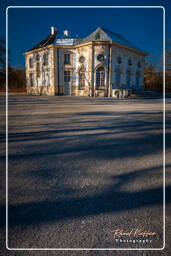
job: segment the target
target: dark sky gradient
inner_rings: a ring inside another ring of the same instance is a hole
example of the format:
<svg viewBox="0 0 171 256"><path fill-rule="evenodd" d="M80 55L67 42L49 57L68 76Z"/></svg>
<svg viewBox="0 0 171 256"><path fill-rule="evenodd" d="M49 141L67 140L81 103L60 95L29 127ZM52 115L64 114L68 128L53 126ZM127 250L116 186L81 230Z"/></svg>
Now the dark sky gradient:
<svg viewBox="0 0 171 256"><path fill-rule="evenodd" d="M83 8L79 9L66 8L58 9L60 8L40 9L31 8L13 9L13 8L9 10L8 15L9 27L8 25L9 45L11 64L14 66L24 66L24 58L21 54L28 50L44 38L50 33L50 26L56 26L60 31L67 29L71 31L73 36L85 37L99 26L105 27L107 29L123 35L130 41L141 49L149 53L153 63L157 65L159 64L161 59L163 46L163 9L149 8L135 9L131 8L117 9L113 8L103 9L98 8L94 9ZM122 5L140 5L165 6L166 8L167 19L169 19L168 11L170 7L167 1L150 0L148 1L100 1L86 1L85 3L76 1L35 1L20 0L18 1L6 1L3 7L11 5L59 5ZM171 38L170 28L167 27L167 34L166 36ZM5 25L0 33L1 33L1 38L5 33ZM167 20L167 24L169 24L169 20Z"/></svg>

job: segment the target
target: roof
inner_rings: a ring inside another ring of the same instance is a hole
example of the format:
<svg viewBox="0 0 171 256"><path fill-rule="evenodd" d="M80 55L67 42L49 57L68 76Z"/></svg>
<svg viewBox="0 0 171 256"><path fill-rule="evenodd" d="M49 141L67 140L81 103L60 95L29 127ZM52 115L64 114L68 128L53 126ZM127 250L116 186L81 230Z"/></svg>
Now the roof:
<svg viewBox="0 0 171 256"><path fill-rule="evenodd" d="M81 40L81 43L84 43L92 41L104 41L115 42L120 44L131 48L139 51L144 52L141 50L136 46L127 40L126 38L119 34L113 32L101 27L98 27L96 30L85 38Z"/></svg>
<svg viewBox="0 0 171 256"><path fill-rule="evenodd" d="M61 40L61 44L60 42L61 45L63 40L65 42L64 45L66 45L67 43L67 40L65 39L69 39L71 41L73 38L73 43L72 45L78 45L84 43L91 42L96 41L94 42L102 41L118 43L119 44L133 49L141 52L145 55L147 55L147 53L146 53L130 42L124 37L121 35L108 30L102 27L98 27L94 32L90 34L86 37L81 39L77 38L68 37L63 34L60 32L55 31L54 34L51 34L43 40L29 51L41 48L45 46L51 45L55 44L54 45L58 44L58 39ZM70 43L67 44L69 45L71 45L72 44Z"/></svg>
<svg viewBox="0 0 171 256"><path fill-rule="evenodd" d="M47 46L53 44L54 44L57 34L57 33L55 30L54 34L49 34L48 37L47 37L39 43L34 47L31 49L30 50L30 51L41 48L45 46Z"/></svg>

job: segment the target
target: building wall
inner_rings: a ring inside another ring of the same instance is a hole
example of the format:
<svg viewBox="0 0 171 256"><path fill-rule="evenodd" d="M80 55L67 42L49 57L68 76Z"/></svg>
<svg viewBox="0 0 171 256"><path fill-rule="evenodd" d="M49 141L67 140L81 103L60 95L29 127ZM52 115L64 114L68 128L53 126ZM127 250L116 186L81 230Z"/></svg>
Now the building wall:
<svg viewBox="0 0 171 256"><path fill-rule="evenodd" d="M137 89L143 89L144 71L144 56L135 52L130 51L126 49L121 48L114 46L112 46L112 77L111 81L113 90L114 93L117 89L124 89L128 90ZM120 83L119 88L116 83L117 69L119 69L121 73ZM128 87L127 80L127 74L128 70L130 73L130 87ZM136 82L136 74L138 71L140 75L139 80L139 84L137 87ZM121 59L121 63L119 65L118 61L118 57L119 58ZM132 65L129 65L128 61L131 61ZM138 63L140 63L140 67L138 67Z"/></svg>
<svg viewBox="0 0 171 256"><path fill-rule="evenodd" d="M64 94L79 96L90 96L94 93L95 96L110 96L114 97L123 96L127 96L129 91L133 89L143 89L144 58L144 56L138 53L113 45L98 43L96 45L90 44L78 47L70 47L64 46L56 48L51 47L51 48L39 51L39 60L37 60L36 53L32 53L26 56L26 67L27 89L28 93L32 94L47 95ZM104 89L96 89L96 71L99 67L103 67L105 71L105 78ZM79 71L83 66L85 70L85 86L83 90L79 86ZM64 81L64 71L71 71L71 80L69 83L69 90L66 90L66 85ZM64 53L71 53L71 64L65 65L64 62ZM43 55L48 52L48 65L43 65ZM34 60L33 68L29 68L29 58L33 58ZM140 74L138 88L136 84L137 72ZM33 74L34 85L31 87L30 74ZM104 60L101 61L96 57L100 54L104 56ZM40 73L40 78L37 74L37 65L39 65ZM120 74L120 80L117 84L117 79L118 69ZM85 59L83 63L79 62L81 55ZM128 79L130 82L130 86L128 88ZM128 78L127 72L129 72L129 79ZM130 61L132 65L129 65Z"/></svg>
<svg viewBox="0 0 171 256"><path fill-rule="evenodd" d="M27 91L29 94L36 95L54 95L55 93L54 80L54 74L55 76L54 69L54 54L53 49L47 49L45 50L33 53L26 55L26 83ZM48 63L47 65L43 65L43 58L44 54L48 54ZM33 63L33 67L30 67L29 61L32 57ZM32 77L32 83L31 80L31 75Z"/></svg>

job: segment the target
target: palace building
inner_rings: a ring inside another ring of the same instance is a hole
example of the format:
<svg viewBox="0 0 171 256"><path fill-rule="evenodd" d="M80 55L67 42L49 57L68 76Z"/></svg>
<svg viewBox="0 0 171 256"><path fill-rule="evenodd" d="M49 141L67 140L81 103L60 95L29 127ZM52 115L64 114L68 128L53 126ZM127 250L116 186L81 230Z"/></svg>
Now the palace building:
<svg viewBox="0 0 171 256"><path fill-rule="evenodd" d="M135 46L122 36L101 27L98 27L95 31L84 38L73 38L70 31L66 30L61 33L55 27L51 27L51 32L47 38L42 41L30 50L24 53L26 65L26 70L27 92L32 95L62 95L85 96L121 97L127 97L134 90L143 90L145 56L149 55Z"/></svg>

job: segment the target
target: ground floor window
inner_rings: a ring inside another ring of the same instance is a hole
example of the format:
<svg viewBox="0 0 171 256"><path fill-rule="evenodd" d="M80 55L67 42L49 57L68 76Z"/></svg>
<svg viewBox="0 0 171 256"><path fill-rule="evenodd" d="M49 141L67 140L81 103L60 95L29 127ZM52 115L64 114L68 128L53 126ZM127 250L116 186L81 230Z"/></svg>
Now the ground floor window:
<svg viewBox="0 0 171 256"><path fill-rule="evenodd" d="M117 69L116 67L115 76L115 80L116 88L119 88L120 87L121 73L119 66Z"/></svg>
<svg viewBox="0 0 171 256"><path fill-rule="evenodd" d="M139 88L140 80L140 72L138 70L136 73L136 88Z"/></svg>
<svg viewBox="0 0 171 256"><path fill-rule="evenodd" d="M71 71L64 71L64 82L70 82L71 80Z"/></svg>
<svg viewBox="0 0 171 256"><path fill-rule="evenodd" d="M127 70L126 75L126 88L130 88L131 76L130 70Z"/></svg>
<svg viewBox="0 0 171 256"><path fill-rule="evenodd" d="M36 64L36 75L38 79L40 76L40 63L38 61Z"/></svg>
<svg viewBox="0 0 171 256"><path fill-rule="evenodd" d="M79 89L84 89L85 85L85 69L83 66L79 71Z"/></svg>
<svg viewBox="0 0 171 256"><path fill-rule="evenodd" d="M103 67L99 67L96 71L96 89L99 89L104 88L105 82L105 71Z"/></svg>
<svg viewBox="0 0 171 256"><path fill-rule="evenodd" d="M44 85L46 86L50 86L50 76L49 72L45 72L44 77Z"/></svg>
<svg viewBox="0 0 171 256"><path fill-rule="evenodd" d="M34 78L32 72L29 76L30 80L30 86L33 87L34 85Z"/></svg>

